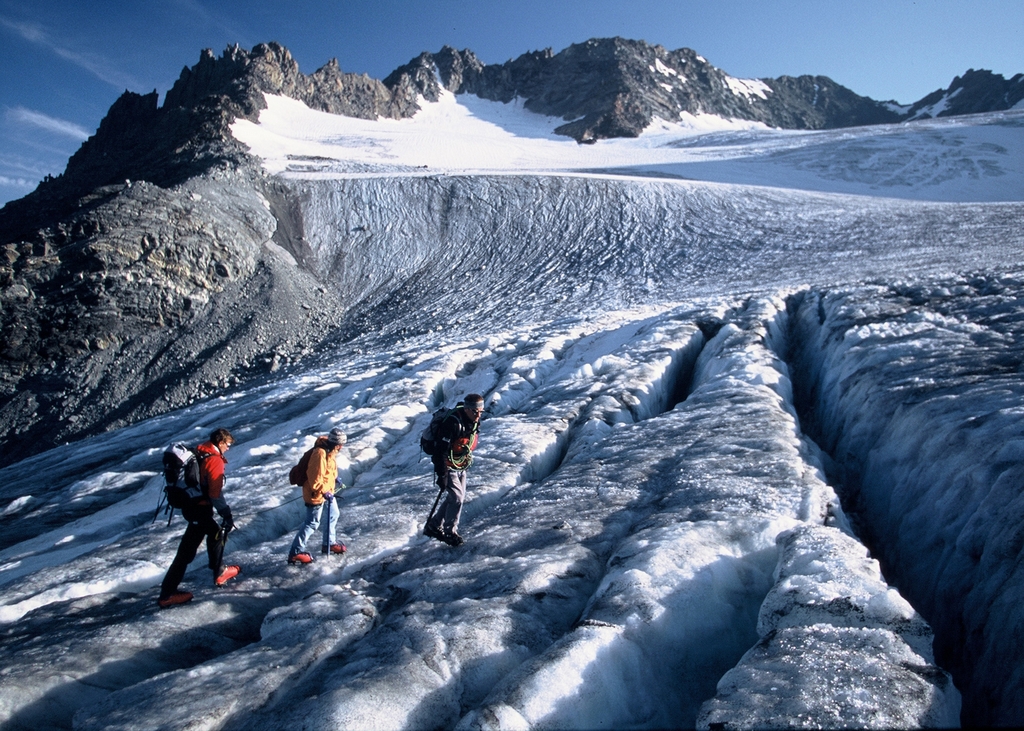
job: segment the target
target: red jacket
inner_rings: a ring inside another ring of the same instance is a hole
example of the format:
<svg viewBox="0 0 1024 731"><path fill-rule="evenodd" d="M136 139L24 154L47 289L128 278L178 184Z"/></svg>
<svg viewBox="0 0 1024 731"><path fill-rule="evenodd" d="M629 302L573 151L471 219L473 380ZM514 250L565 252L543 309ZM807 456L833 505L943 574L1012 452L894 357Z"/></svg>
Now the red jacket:
<svg viewBox="0 0 1024 731"><path fill-rule="evenodd" d="M224 511L229 509L223 495L223 491L225 480L225 467L227 463L226 459L213 443L208 441L199 445L197 451L200 457L200 481L204 494L204 498L200 500L200 504L212 504L222 516Z"/></svg>

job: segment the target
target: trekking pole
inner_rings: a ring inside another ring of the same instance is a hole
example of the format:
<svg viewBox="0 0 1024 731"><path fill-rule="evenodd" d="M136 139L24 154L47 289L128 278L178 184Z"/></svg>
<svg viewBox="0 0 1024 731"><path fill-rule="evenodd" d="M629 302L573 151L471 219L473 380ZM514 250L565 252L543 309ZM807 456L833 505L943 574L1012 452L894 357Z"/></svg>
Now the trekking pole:
<svg viewBox="0 0 1024 731"><path fill-rule="evenodd" d="M331 510L332 504L334 500L332 492L332 498L326 501L327 503L327 517L326 515L327 522L325 527L327 530L328 538L330 538L330 532ZM331 548L332 544L328 540L328 555L330 555ZM335 535L335 540L337 537Z"/></svg>
<svg viewBox="0 0 1024 731"><path fill-rule="evenodd" d="M155 522L164 503L164 500L166 496L166 492L162 492L158 500L158 504L155 511L153 521L151 522Z"/></svg>
<svg viewBox="0 0 1024 731"><path fill-rule="evenodd" d="M250 515L258 515L282 508L289 504L297 501L303 498L301 494L296 497L277 505L267 508L260 510L253 511Z"/></svg>
<svg viewBox="0 0 1024 731"><path fill-rule="evenodd" d="M430 511L427 518L425 526L426 524L427 526L432 518L441 497L446 487L442 485L439 490L438 494Z"/></svg>

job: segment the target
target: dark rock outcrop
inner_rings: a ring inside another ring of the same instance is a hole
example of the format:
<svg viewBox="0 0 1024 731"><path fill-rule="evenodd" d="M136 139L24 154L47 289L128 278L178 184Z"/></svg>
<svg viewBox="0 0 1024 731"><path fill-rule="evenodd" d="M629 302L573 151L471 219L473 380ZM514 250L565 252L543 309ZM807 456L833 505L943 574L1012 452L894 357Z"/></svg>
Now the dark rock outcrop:
<svg viewBox="0 0 1024 731"><path fill-rule="evenodd" d="M798 129L818 129L899 121L900 116L886 105L858 95L823 76L756 80L735 79L712 65L690 48L671 51L639 41L611 37L575 44L554 55L550 50L530 53L500 65L483 65L471 51L445 47L436 55L424 54L395 73L412 74L431 90L425 97L434 100L439 91L430 85L438 74L449 92L471 94L504 103L521 97L527 110L568 120L554 131L584 143L604 138L637 136L656 118L677 122L682 114L711 114L730 118L764 122L767 126Z"/></svg>
<svg viewBox="0 0 1024 731"><path fill-rule="evenodd" d="M904 116L908 119L921 119L933 117L942 117L1004 110L1012 108L1024 99L1024 74L1017 74L1008 80L1001 75L995 74L990 71L969 69L962 77L957 75L946 90L939 89L910 106Z"/></svg>
<svg viewBox="0 0 1024 731"><path fill-rule="evenodd" d="M30 240L4 244L0 261L0 449L4 465L70 439L120 426L182 406L288 364L310 352L340 320L342 305L307 268L299 266L267 205L273 193L259 180L235 172L204 175L167 189L145 182L102 187L86 198L81 212L35 234Z"/></svg>
<svg viewBox="0 0 1024 731"><path fill-rule="evenodd" d="M823 76L735 79L688 48L669 51L660 46L621 38L606 38L573 45L554 55L550 49L524 54L503 64L485 65L470 51L445 47L435 54L425 53L394 72L384 83L394 85L401 79L414 79L426 99L435 102L442 87L456 94L466 93L505 103L520 97L528 110L567 120L554 131L585 143L604 138L636 136L656 118L677 122L682 114L704 114L761 122L771 127L787 129L827 129L897 122L932 116L947 116L1009 109L1024 99L1024 73L1007 80L989 71L970 71L954 80L948 89L937 91L909 107L863 97Z"/></svg>

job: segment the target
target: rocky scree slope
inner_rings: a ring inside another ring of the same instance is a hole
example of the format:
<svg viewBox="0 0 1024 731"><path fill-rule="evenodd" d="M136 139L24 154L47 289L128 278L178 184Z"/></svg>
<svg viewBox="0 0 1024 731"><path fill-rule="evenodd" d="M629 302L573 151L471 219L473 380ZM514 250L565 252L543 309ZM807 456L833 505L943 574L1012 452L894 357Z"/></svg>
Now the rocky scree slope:
<svg viewBox="0 0 1024 731"><path fill-rule="evenodd" d="M145 96L126 91L111 108L99 128L70 160L65 173L0 211L0 460L4 465L64 441L163 412L298 358L326 337L345 309L314 275L293 206L228 130L236 117L257 118L265 93L287 94L328 111L371 117L410 115L418 93L409 81L399 81L393 89L367 77L341 73L333 62L311 76L302 75L287 50L273 43L247 51L231 47L218 60L206 51L196 66L184 70L159 109L156 92Z"/></svg>
<svg viewBox="0 0 1024 731"><path fill-rule="evenodd" d="M310 351L339 319L339 307L316 278L273 241L277 224L256 187L232 173L204 175L168 190L146 182L98 188L86 214L55 225L43 237L3 245L0 264L3 341L0 351L0 450L5 464L80 436L112 428L164 412L281 366Z"/></svg>

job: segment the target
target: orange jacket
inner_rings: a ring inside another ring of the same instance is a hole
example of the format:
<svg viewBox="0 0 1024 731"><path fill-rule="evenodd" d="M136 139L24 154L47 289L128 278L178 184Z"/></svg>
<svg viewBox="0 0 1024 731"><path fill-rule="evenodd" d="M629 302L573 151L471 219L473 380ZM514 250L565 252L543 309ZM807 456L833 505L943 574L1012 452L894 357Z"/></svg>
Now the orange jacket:
<svg viewBox="0 0 1024 731"><path fill-rule="evenodd" d="M321 505L324 501L323 493L335 491L337 476L337 469L336 454L329 454L329 449L326 437L319 437L316 442L314 449L310 456L306 477L302 487L304 502L311 505Z"/></svg>

